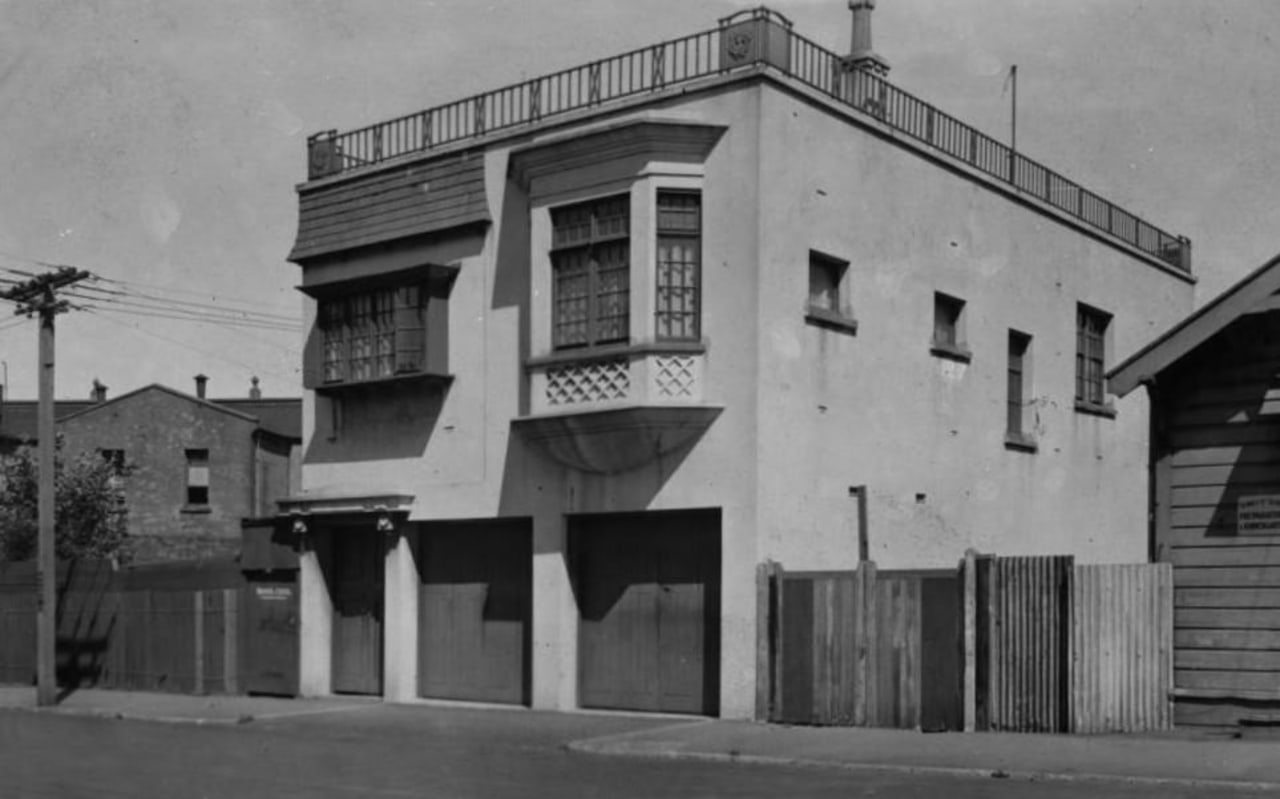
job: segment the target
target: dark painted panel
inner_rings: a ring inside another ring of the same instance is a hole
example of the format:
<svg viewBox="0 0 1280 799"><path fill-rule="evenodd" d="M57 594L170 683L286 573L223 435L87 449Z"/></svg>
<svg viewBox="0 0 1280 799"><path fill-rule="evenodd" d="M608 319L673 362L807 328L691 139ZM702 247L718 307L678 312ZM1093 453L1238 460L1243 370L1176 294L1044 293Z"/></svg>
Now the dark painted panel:
<svg viewBox="0 0 1280 799"><path fill-rule="evenodd" d="M579 629L579 702L585 707L714 714L718 709L719 645L719 514L698 511L573 518L570 526L576 589L581 617Z"/></svg>
<svg viewBox="0 0 1280 799"><path fill-rule="evenodd" d="M332 533L331 589L333 600L333 639L332 690L336 693L381 694L382 689L382 633L384 573L382 537L371 530L339 530Z"/></svg>
<svg viewBox="0 0 1280 799"><path fill-rule="evenodd" d="M287 572L268 576L264 574L252 576L245 592L247 671L245 678L245 688L248 692L292 696L298 693L299 641L298 594L295 573Z"/></svg>
<svg viewBox="0 0 1280 799"><path fill-rule="evenodd" d="M419 561L421 578L419 652L421 696L510 703L528 703L532 564L531 532L529 521L501 521L478 523L434 524L423 525Z"/></svg>
<svg viewBox="0 0 1280 799"><path fill-rule="evenodd" d="M813 582L809 580L783 580L781 594L781 640L782 662L780 672L785 677L781 686L780 720L786 723L809 723L814 715L813 698L813 617L814 611Z"/></svg>
<svg viewBox="0 0 1280 799"><path fill-rule="evenodd" d="M963 609L962 586L957 577L924 579L921 584L922 599L921 708L920 726L924 730L959 730L963 728L962 647Z"/></svg>

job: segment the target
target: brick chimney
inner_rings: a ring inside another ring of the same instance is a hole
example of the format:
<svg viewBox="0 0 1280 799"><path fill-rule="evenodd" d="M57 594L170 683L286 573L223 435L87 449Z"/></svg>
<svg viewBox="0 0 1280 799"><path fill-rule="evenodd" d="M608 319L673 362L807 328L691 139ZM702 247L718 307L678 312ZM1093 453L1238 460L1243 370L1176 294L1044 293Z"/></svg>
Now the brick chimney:
<svg viewBox="0 0 1280 799"><path fill-rule="evenodd" d="M877 0L847 0L852 17L851 38L851 53L845 60L850 67L869 71L882 77L889 73L889 65L886 60L874 52L872 41L872 14Z"/></svg>
<svg viewBox="0 0 1280 799"><path fill-rule="evenodd" d="M198 398L205 399L206 395L206 388L209 378L203 374L199 374L194 377L196 388L196 394Z"/></svg>
<svg viewBox="0 0 1280 799"><path fill-rule="evenodd" d="M259 385L259 379L256 375L251 378L251 388L249 392L249 398L253 400L260 400L262 395Z"/></svg>
<svg viewBox="0 0 1280 799"><path fill-rule="evenodd" d="M96 378L92 382L91 399L96 403L100 403L105 401L107 397L107 391L108 387L104 385Z"/></svg>

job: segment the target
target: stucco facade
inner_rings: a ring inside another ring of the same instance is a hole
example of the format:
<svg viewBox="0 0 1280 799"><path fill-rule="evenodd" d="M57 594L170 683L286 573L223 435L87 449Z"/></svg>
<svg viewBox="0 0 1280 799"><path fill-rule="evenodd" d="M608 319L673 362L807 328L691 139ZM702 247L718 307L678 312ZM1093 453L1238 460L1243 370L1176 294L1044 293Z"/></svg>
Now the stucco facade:
<svg viewBox="0 0 1280 799"><path fill-rule="evenodd" d="M881 120L768 69L726 75L564 119L301 185L303 228L296 251L313 339L323 336L316 308L362 291L380 274L407 274L439 289L448 310L443 371L398 372L381 382L316 379L305 397L303 492L281 504L302 540L302 688L306 694L348 690L402 699L432 694L426 679L435 655L465 623L436 613L439 585L457 593L480 578L428 576L447 521L525 526L530 544L523 691L515 700L546 708L627 707L750 717L755 710L758 564L770 558L792 569L851 569L865 553L884 568L953 566L968 547L1004 555L1070 553L1085 562L1145 560L1147 409L1140 400L1122 399L1104 414L1076 409L1077 306L1110 313L1106 357L1124 354L1190 310L1191 275L1007 187L947 155L897 136ZM556 346L557 213L604 199L627 206L627 334L624 342L585 348ZM334 208L379 174L421 170L457 158L453 173L473 170L488 213L371 244L352 237L370 222L352 215L347 229L315 235L314 207ZM660 198L671 193L699 198L698 335L677 341L659 336ZM612 626L610 614L625 606L651 608L660 650L664 617L689 623L689 657L714 660L699 682L685 666L656 661L637 695L598 687L601 672L633 678L612 647L649 653L649 626ZM343 535L376 540L382 605L371 628L334 593L355 578L332 561ZM1032 336L1025 371L1029 446L1007 447L1007 337L1010 329ZM810 253L846 262L836 323L810 308ZM935 291L964 300L962 359L933 352ZM360 680L343 647L377 646L378 680ZM622 560L653 558L653 574L614 575ZM604 589L615 590L596 615L590 608ZM475 625L498 624L482 609Z"/></svg>

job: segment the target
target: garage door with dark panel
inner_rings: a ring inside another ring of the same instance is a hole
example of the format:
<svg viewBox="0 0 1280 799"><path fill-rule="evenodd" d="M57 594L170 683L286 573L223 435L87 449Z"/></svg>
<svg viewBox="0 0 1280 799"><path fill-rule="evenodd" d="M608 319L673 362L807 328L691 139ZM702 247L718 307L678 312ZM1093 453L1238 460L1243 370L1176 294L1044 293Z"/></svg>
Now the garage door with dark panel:
<svg viewBox="0 0 1280 799"><path fill-rule="evenodd" d="M720 527L718 510L576 517L570 520L569 533L579 611L579 704L584 707L704 714L714 715L718 711Z"/></svg>
<svg viewBox="0 0 1280 799"><path fill-rule="evenodd" d="M530 683L529 655L532 570L532 523L523 519L423 524L417 559L420 573L419 693L425 697L520 704L529 703Z"/></svg>

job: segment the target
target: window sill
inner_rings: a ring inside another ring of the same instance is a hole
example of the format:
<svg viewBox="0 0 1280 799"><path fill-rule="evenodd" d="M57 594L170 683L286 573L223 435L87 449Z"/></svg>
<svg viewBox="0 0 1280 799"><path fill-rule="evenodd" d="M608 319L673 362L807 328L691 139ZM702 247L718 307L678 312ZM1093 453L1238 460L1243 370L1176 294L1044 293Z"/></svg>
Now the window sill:
<svg viewBox="0 0 1280 799"><path fill-rule="evenodd" d="M207 514L211 513L211 506L206 504L201 505L185 505L180 508L180 513L185 514Z"/></svg>
<svg viewBox="0 0 1280 799"><path fill-rule="evenodd" d="M1109 404L1100 404L1079 400L1075 400L1075 410L1080 413L1112 419L1116 418L1117 412L1113 405Z"/></svg>
<svg viewBox="0 0 1280 799"><path fill-rule="evenodd" d="M528 358L525 362L526 369L532 369L569 363L576 363L652 354L704 354L708 348L705 338L694 341L654 341L639 343L613 344L596 347L581 347L569 349L557 350L549 354Z"/></svg>
<svg viewBox="0 0 1280 799"><path fill-rule="evenodd" d="M1038 451L1038 445L1034 438L1020 433L1006 432L1004 443L1005 448L1011 451L1030 453L1034 453Z"/></svg>
<svg viewBox="0 0 1280 799"><path fill-rule="evenodd" d="M809 324L852 335L856 334L858 326L857 320L850 316L831 310L811 305L806 309L805 321Z"/></svg>
<svg viewBox="0 0 1280 799"><path fill-rule="evenodd" d="M965 348L947 343L934 341L931 345L930 352L934 356L963 363L970 363L972 358L972 352Z"/></svg>

